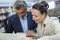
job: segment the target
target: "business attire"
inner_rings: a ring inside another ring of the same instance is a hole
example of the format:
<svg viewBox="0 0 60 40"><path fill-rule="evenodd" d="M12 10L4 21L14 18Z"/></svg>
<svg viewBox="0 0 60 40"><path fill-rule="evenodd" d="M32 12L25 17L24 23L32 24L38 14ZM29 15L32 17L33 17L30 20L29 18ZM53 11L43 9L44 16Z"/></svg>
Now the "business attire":
<svg viewBox="0 0 60 40"><path fill-rule="evenodd" d="M28 30L32 30L36 32L36 29L37 25L33 19L32 18L32 14L27 12L27 17L26 15L23 19L19 18L20 17L16 14L15 14L8 18L8 27L6 27L6 31L4 32L8 33L12 33L14 30L15 33L20 32L26 32Z"/></svg>
<svg viewBox="0 0 60 40"><path fill-rule="evenodd" d="M46 16L45 21L44 19L43 25L39 24L38 23L37 32L38 37L46 36L57 35L55 34L60 34L60 24L58 18L54 17L52 17ZM42 26L43 26L43 27L42 28Z"/></svg>
<svg viewBox="0 0 60 40"><path fill-rule="evenodd" d="M27 17L27 16L27 15L23 17L25 18L20 18L20 21L24 32L26 32L28 29Z"/></svg>

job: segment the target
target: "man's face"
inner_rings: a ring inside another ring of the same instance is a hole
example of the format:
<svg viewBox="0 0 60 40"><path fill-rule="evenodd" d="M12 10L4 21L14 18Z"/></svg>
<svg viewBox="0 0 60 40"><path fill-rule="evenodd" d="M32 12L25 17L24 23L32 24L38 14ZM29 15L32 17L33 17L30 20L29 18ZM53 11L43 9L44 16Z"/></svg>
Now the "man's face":
<svg viewBox="0 0 60 40"><path fill-rule="evenodd" d="M20 10L15 9L15 10L18 16L19 15L21 17L25 16L26 14L26 9L22 7L23 8L18 9Z"/></svg>

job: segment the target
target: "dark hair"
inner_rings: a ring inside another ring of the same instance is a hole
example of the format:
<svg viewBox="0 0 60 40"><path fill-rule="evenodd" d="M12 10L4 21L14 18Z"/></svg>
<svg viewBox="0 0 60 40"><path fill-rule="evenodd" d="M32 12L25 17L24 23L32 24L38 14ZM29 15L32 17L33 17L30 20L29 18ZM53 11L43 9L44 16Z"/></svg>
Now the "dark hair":
<svg viewBox="0 0 60 40"><path fill-rule="evenodd" d="M44 1L39 2L41 3L37 3L32 6L33 9L36 9L40 11L42 15L43 14L45 14L43 13L47 14L47 10L49 7L49 5Z"/></svg>
<svg viewBox="0 0 60 40"><path fill-rule="evenodd" d="M27 5L25 1L19 0L17 0L14 5L17 10L18 10L23 7L26 9L27 9Z"/></svg>

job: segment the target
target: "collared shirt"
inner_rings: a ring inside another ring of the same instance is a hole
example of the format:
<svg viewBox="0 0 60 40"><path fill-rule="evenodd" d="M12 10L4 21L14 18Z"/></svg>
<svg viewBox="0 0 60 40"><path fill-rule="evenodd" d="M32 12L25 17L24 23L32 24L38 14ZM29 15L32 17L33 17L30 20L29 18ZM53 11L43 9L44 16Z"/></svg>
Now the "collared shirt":
<svg viewBox="0 0 60 40"><path fill-rule="evenodd" d="M23 30L25 33L28 29L28 25L27 20L27 15L22 19L21 17L20 19Z"/></svg>

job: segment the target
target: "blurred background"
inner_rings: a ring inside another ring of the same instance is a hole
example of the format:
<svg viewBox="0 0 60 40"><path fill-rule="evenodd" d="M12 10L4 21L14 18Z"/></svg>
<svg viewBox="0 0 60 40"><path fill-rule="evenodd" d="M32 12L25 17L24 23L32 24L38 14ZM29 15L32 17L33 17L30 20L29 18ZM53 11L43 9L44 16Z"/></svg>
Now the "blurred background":
<svg viewBox="0 0 60 40"><path fill-rule="evenodd" d="M15 12L14 7L13 9L13 4L14 4L16 0L0 0L0 33L6 32L5 31L4 27L8 26L7 25L7 17L8 17L14 14ZM43 0L47 2L48 2L49 6L48 13L49 16L54 16L59 18L60 20L60 0ZM23 0L27 3L28 7L27 11L30 12L31 12L31 6L37 2L39 1L43 1L41 0Z"/></svg>

